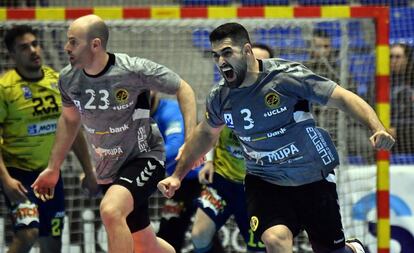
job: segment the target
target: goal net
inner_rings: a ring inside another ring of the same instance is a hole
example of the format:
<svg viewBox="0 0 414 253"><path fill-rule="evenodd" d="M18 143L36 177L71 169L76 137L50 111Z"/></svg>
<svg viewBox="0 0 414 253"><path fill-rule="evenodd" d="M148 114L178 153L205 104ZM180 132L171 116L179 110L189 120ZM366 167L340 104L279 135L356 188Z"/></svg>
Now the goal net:
<svg viewBox="0 0 414 253"><path fill-rule="evenodd" d="M242 24L250 31L252 41L269 45L275 52L275 56L301 62L319 74L331 78L344 87L353 91L361 96L374 107L375 95L376 33L374 20L368 19L328 19L311 18L307 19L231 19ZM199 118L204 114L206 96L212 87L220 78L209 53L208 33L218 25L231 20L209 19L182 20L132 20L106 21L110 28L109 51L147 58L167 66L178 73L193 86L196 93ZM376 251L376 238L368 231L366 215L371 215L375 220L375 207L367 214L355 216L355 205L362 197L375 192L375 153L369 144L369 132L356 122L338 111L321 106L315 106L314 111L319 125L329 131L339 150L342 166L337 173L342 215L346 236L362 238L372 250ZM82 169L72 154L67 160L62 170L65 182L67 217L64 238L64 252L106 252L106 238L104 230L99 219L99 198L90 200L83 196L80 189L78 176ZM42 45L45 63L58 70L68 64L67 56L63 49L68 25L67 21L23 21L39 30L38 36ZM228 252L243 252L244 248L233 222L229 222L221 233L224 239ZM160 210L164 200L157 192L151 200L151 218L155 228L160 218ZM1 212L5 226L1 238L0 253L10 241L11 228L3 205L1 205ZM312 252L303 233L295 243L295 252ZM0 50L0 69L3 71L13 66L8 59L6 49L2 46ZM19 22L0 22L0 34L4 34L4 30ZM184 252L188 252L192 246L188 243Z"/></svg>

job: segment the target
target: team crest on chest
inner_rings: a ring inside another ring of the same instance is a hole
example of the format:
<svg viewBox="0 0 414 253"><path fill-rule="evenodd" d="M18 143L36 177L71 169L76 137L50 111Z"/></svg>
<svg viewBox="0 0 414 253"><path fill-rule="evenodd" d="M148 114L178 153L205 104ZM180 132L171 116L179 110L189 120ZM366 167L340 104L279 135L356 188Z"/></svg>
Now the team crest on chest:
<svg viewBox="0 0 414 253"><path fill-rule="evenodd" d="M115 92L115 99L117 104L111 108L114 110L123 110L127 109L134 104L134 101L132 101L128 102L129 96L129 92L125 89L117 89Z"/></svg>
<svg viewBox="0 0 414 253"><path fill-rule="evenodd" d="M30 88L26 86L22 86L21 89L22 87L23 94L25 99L31 99L32 97L32 92Z"/></svg>
<svg viewBox="0 0 414 253"><path fill-rule="evenodd" d="M277 108L280 104L280 98L278 94L274 92L269 92L265 97L265 102L266 106L272 109L273 109Z"/></svg>
<svg viewBox="0 0 414 253"><path fill-rule="evenodd" d="M117 90L116 90L115 94L115 98L119 105L120 104L124 104L128 102L129 94L127 90L125 89L119 89Z"/></svg>

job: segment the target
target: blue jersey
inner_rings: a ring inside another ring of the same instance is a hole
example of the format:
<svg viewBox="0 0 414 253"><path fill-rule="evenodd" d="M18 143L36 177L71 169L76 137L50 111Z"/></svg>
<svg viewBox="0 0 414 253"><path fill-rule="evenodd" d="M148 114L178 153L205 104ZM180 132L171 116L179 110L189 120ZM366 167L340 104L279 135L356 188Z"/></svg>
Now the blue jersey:
<svg viewBox="0 0 414 253"><path fill-rule="evenodd" d="M166 99L160 99L159 104L157 109L151 117L155 120L164 139L165 144L166 158L166 170L169 176L174 172L177 162L175 159L178 153L179 148L183 145L185 138L185 134L184 121L178 104L176 100ZM186 177L187 179L192 178L197 178L200 168L198 168L189 172Z"/></svg>
<svg viewBox="0 0 414 253"><path fill-rule="evenodd" d="M207 100L207 122L215 128L225 124L232 130L241 143L246 164L247 173L256 175L269 182L280 185L291 186L302 185L320 180L328 175L339 163L338 155L329 135L325 130L316 127L310 108L310 102L315 103L326 104L329 98L337 84L312 72L301 64L280 59L269 59L260 61L260 71L257 81L248 87L230 88L222 83L213 89Z"/></svg>

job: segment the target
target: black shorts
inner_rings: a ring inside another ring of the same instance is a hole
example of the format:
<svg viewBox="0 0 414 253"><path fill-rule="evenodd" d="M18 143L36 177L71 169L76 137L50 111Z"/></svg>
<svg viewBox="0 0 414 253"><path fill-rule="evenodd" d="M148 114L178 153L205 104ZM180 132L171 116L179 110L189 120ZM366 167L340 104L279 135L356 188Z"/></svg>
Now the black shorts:
<svg viewBox="0 0 414 253"><path fill-rule="evenodd" d="M126 188L131 192L134 202L134 209L127 217L127 223L132 234L133 233L143 229L150 224L148 207L149 209L149 202L148 200L152 193L154 193L157 188L157 183L165 177L165 169L164 164L153 158L140 158L130 161L122 166L116 180L111 184L101 185L103 192L105 194L109 187L115 184L124 186Z"/></svg>
<svg viewBox="0 0 414 253"><path fill-rule="evenodd" d="M44 202L36 197L31 186L38 177L41 171L25 171L20 169L7 167L7 169L11 177L21 182L28 192L26 194L28 201L21 203L12 203L3 191L8 209L12 220L13 227L15 231L28 228L39 228L39 236L44 237L48 236L59 237L62 235L64 223L65 209L64 190L62 177L62 173L60 173L59 179L55 187L53 199Z"/></svg>
<svg viewBox="0 0 414 253"><path fill-rule="evenodd" d="M265 181L256 176L247 175L245 179L246 195L251 229L254 231L256 237L260 238L263 232L270 227L277 225L284 225L288 227L295 237L303 228L308 234L311 245L328 250L333 250L341 248L345 246L345 242L335 183L323 180L300 186L279 186Z"/></svg>

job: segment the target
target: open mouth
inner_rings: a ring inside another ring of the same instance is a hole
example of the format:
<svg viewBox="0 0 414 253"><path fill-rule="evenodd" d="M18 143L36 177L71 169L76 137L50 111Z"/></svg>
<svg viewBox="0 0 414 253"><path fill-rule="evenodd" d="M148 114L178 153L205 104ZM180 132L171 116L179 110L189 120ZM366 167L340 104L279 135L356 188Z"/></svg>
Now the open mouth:
<svg viewBox="0 0 414 253"><path fill-rule="evenodd" d="M236 80L236 75L234 71L231 67L225 67L221 68L221 70L225 79L229 82L232 82Z"/></svg>
<svg viewBox="0 0 414 253"><path fill-rule="evenodd" d="M36 63L40 63L41 59L39 56L35 56L31 58L32 61Z"/></svg>

